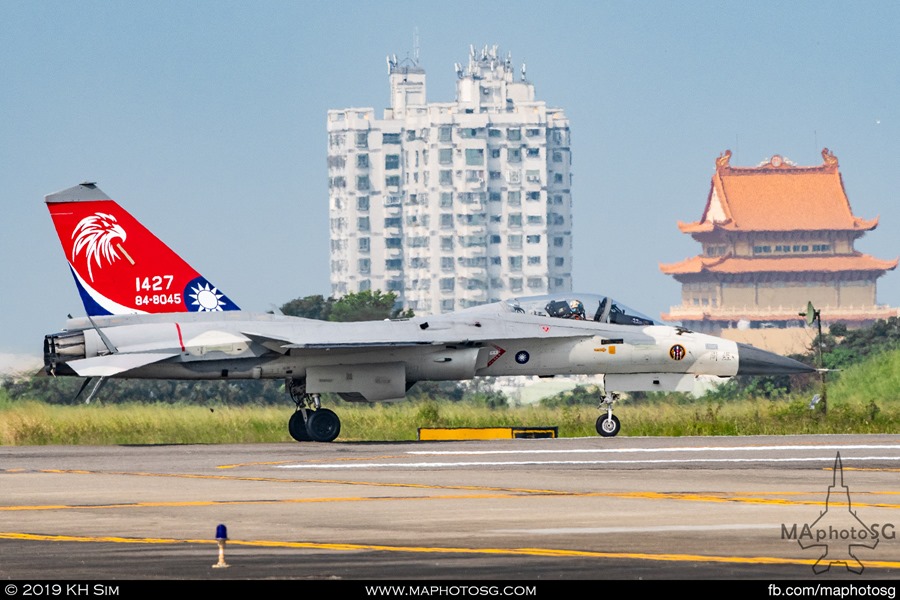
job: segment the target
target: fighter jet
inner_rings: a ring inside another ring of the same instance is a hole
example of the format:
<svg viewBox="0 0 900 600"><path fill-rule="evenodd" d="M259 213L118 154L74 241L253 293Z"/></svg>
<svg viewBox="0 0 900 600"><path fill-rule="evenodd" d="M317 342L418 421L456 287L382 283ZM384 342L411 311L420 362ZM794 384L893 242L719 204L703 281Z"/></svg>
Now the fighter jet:
<svg viewBox="0 0 900 600"><path fill-rule="evenodd" d="M485 376L603 375L604 392L597 397L601 413L595 426L600 436L616 436L622 427L612 408L619 392L646 391L691 391L696 377L804 373L816 370L797 361L724 339L657 322L603 294L568 294L515 298L449 313L394 320L348 323L327 322L268 313L245 312L94 184L85 183L44 197L86 311L86 317L68 319L64 330L44 336L44 370L48 375L86 378L79 394L96 379L88 399L110 378L206 380L283 379L296 409L287 423L292 437L299 441L331 442L341 433L339 415L321 405L321 395L330 391L349 401L372 402L399 400L418 381L465 380Z"/></svg>

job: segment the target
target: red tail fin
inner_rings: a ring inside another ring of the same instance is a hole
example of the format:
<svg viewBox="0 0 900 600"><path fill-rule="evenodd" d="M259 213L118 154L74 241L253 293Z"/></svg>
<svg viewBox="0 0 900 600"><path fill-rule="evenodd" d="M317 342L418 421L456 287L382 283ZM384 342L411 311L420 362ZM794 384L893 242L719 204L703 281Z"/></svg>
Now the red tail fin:
<svg viewBox="0 0 900 600"><path fill-rule="evenodd" d="M88 315L239 310L236 305L126 211L93 184L86 183L49 195L45 199Z"/></svg>

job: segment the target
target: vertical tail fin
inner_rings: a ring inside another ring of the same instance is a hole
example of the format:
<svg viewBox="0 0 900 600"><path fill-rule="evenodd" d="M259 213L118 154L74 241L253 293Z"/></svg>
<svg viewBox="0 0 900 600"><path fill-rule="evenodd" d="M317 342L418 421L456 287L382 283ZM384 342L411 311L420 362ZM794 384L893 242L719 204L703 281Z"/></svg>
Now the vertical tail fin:
<svg viewBox="0 0 900 600"><path fill-rule="evenodd" d="M92 183L83 184L46 196L45 200L88 316L119 314L239 310L235 304L139 222Z"/></svg>

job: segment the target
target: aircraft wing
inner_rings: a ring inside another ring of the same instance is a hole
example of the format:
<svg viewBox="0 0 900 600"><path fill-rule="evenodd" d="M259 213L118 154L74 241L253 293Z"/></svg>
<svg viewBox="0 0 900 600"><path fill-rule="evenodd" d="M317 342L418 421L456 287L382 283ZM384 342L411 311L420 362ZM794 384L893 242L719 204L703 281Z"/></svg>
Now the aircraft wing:
<svg viewBox="0 0 900 600"><path fill-rule="evenodd" d="M68 361L66 365L72 368L79 377L106 377L120 375L133 369L174 357L179 356L177 352L171 353L123 353Z"/></svg>
<svg viewBox="0 0 900 600"><path fill-rule="evenodd" d="M317 350L350 351L362 349L423 347L432 346L461 346L482 343L490 343L508 339L537 338L565 338L570 339L595 337L598 332L559 327L535 327L510 330L485 323L458 323L450 324L438 322L431 325L427 322L418 323L408 322L404 326L381 330L367 335L363 331L346 329L337 336L332 329L331 334L306 330L301 338L264 332L241 331L240 333L253 341L275 352L286 354L291 350Z"/></svg>
<svg viewBox="0 0 900 600"><path fill-rule="evenodd" d="M302 342L295 342L288 338L257 333L241 332L245 336L257 343L271 350L285 355L290 349L346 349L350 350L364 348L405 347L420 346L447 343L445 342L385 340L381 341L349 341L327 342L318 341Z"/></svg>

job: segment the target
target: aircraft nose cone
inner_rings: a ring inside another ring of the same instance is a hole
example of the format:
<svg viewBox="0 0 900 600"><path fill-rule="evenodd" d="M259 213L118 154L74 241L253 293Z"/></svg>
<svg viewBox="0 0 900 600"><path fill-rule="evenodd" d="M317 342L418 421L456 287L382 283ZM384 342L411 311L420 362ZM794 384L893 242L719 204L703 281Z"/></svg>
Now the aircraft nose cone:
<svg viewBox="0 0 900 600"><path fill-rule="evenodd" d="M738 375L777 375L794 374L814 372L815 368L800 362L769 351L764 351L747 344L738 344Z"/></svg>

